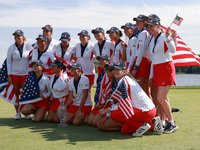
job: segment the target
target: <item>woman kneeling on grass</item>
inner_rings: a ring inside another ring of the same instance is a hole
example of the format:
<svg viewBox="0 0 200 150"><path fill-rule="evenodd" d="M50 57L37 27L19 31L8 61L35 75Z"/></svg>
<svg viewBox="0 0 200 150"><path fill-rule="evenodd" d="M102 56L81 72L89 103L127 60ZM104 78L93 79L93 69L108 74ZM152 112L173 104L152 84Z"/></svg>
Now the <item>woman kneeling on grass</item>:
<svg viewBox="0 0 200 150"><path fill-rule="evenodd" d="M147 131L151 128L157 131L158 131L161 135L162 131L161 121L157 119L156 120L153 127L153 124L152 119L154 118L156 114L156 110L155 106L152 101L141 88L137 82L131 78L126 75L126 71L124 62L118 62L120 63L116 63L112 66L114 67L113 74L114 72L114 77L119 80L118 86L114 92L113 93L110 99L112 99L118 103L111 106L111 108L105 109L101 109L99 112L102 116L106 114L98 123L97 125L100 130L111 131L122 130L120 131L124 134L128 134L133 133L133 136L141 136Z"/></svg>
<svg viewBox="0 0 200 150"><path fill-rule="evenodd" d="M32 64L33 72L29 74L25 82L25 84L21 97L26 96L27 94L25 93L28 93L30 96L30 92L27 91L29 91L35 88L36 87L32 87L32 84L33 85L31 80L36 80L37 83L38 81L38 88L35 89L35 91L39 90L40 94L38 99L33 99L29 101L25 101L24 103L26 103L27 102L31 102L33 103L24 104L26 105L22 106L21 112L25 115L35 114L34 115L34 121L37 122L41 122L44 117L49 106L49 98L51 94L49 83L50 83L49 79L47 76L43 75L42 71L43 67L43 63L39 60L36 60L31 63ZM20 104L24 102L22 102L20 97ZM33 88L31 89L26 89L29 88L31 87ZM31 82L28 84L29 80ZM29 85L30 85L31 83L31 86L26 86Z"/></svg>
<svg viewBox="0 0 200 150"><path fill-rule="evenodd" d="M54 73L55 74L51 76L50 84L50 88L53 96L53 100L51 101L50 102L50 106L47 117L47 121L52 122L54 122L59 123L60 121L59 116L58 118L57 110L60 105L60 101L58 100L61 98L65 98L65 104L68 97L68 82L69 80L68 75L63 73L63 70L66 68L61 60L57 59L53 63L49 64L52 66L52 70Z"/></svg>
<svg viewBox="0 0 200 150"><path fill-rule="evenodd" d="M68 125L71 121L75 125L80 125L85 121L85 117L89 114L92 108L92 103L91 98L89 92L89 81L88 77L84 76L81 75L82 71L82 67L81 65L77 63L78 64L72 64L74 65L70 66L71 70L71 74L73 77L69 82L69 97L66 104L66 107L70 106L70 107L67 111L67 115L65 119L65 121ZM71 105L70 105L72 102L73 100L73 104Z"/></svg>
<svg viewBox="0 0 200 150"><path fill-rule="evenodd" d="M102 92L105 87L105 86L109 81L109 79L106 73L104 72L106 72L105 65L110 63L110 57L107 55L104 54L100 56L97 56L97 60L99 60L99 65L101 69L98 70L103 70L100 74L97 79L97 86L94 98L95 105L88 117L87 121L88 125L91 125L95 127L97 126L97 122L101 119L101 116L97 115L99 114L99 110L103 108L105 104L105 99L103 97Z"/></svg>

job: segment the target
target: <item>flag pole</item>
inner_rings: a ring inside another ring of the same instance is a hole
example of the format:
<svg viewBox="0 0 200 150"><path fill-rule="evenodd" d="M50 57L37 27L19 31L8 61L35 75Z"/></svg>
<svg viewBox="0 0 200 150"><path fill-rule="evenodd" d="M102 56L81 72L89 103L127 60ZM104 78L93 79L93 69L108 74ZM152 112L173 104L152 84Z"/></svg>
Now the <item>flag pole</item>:
<svg viewBox="0 0 200 150"><path fill-rule="evenodd" d="M170 28L173 23L174 20L173 20L170 25L169 28ZM175 18L179 15L177 14Z"/></svg>

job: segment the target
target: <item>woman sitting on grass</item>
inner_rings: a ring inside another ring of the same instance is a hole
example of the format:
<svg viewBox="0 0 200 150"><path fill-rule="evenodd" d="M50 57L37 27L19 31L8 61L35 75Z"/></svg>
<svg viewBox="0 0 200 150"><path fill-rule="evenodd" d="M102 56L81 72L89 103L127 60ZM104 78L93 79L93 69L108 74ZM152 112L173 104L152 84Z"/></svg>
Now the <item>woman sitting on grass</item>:
<svg viewBox="0 0 200 150"><path fill-rule="evenodd" d="M54 73L55 74L51 76L50 85L51 93L52 91L53 100L50 101L50 107L48 112L47 121L52 122L54 122L59 123L60 121L59 116L58 118L57 110L60 105L60 101L58 100L61 98L65 98L65 104L68 97L68 83L69 79L67 75L67 74L62 73L64 72L62 71L66 68L61 60L57 59L53 62L55 63L51 63L50 66L52 66L52 70Z"/></svg>
<svg viewBox="0 0 200 150"><path fill-rule="evenodd" d="M39 122L41 122L45 115L49 107L49 98L51 94L49 83L50 83L49 78L42 73L43 65L43 64L40 60L36 60L31 63L32 64L33 72L29 74L25 82L25 84L24 88L26 88L30 86L26 86L28 81L30 81L32 86L32 81L28 80L29 79L34 78L31 80L36 80L37 83L38 81L38 88L36 88L36 92L38 89L40 93L39 95L40 99L35 100L25 101L26 104L23 106L22 107L21 112L25 115L27 115L34 114L34 118L33 120L38 123ZM22 99L24 94L25 97L24 91L26 93L23 88L23 91L20 99L20 103L24 103L21 101L21 97ZM33 102L31 103L26 103L27 102ZM31 90L30 88L29 90ZM30 95L30 92L29 93Z"/></svg>
<svg viewBox="0 0 200 150"><path fill-rule="evenodd" d="M74 125L80 125L84 122L86 117L90 112L92 108L92 103L91 98L89 92L89 81L88 77L84 76L81 75L82 71L82 67L81 65L77 63L78 64L74 64L70 67L71 69L71 75L74 77L70 80L69 85L69 97L66 104L66 107L70 106L70 107L67 111L67 116L66 114L65 122L68 124L72 122L73 122ZM71 106L70 104L73 102L73 103Z"/></svg>
<svg viewBox="0 0 200 150"><path fill-rule="evenodd" d="M106 74L105 71L105 65L110 63L110 57L107 55L104 54L100 56L97 56L97 60L99 60L99 64L100 68L102 68L103 71L100 74L97 80L97 86L94 99L95 103L95 105L93 109L89 115L87 121L88 125L91 125L95 127L97 126L97 123L101 117L101 116L97 115L99 114L99 110L103 108L105 104L105 100L103 99L102 92L104 86L108 83L109 79Z"/></svg>

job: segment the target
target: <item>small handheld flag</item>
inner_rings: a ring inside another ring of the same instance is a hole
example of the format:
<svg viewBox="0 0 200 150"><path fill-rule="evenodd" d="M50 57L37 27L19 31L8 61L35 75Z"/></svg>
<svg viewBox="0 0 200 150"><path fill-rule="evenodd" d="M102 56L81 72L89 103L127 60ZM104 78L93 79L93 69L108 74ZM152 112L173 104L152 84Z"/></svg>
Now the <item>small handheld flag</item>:
<svg viewBox="0 0 200 150"><path fill-rule="evenodd" d="M178 17L178 13L175 18L170 25L171 27L172 23L173 23L179 26L180 26L181 22L182 23L183 20L184 19L179 16Z"/></svg>

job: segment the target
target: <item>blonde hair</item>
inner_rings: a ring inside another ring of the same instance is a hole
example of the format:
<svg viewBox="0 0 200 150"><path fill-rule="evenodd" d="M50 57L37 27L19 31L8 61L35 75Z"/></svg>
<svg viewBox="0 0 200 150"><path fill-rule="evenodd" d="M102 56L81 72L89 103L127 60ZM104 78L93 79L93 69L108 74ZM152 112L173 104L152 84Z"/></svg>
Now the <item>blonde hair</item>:
<svg viewBox="0 0 200 150"><path fill-rule="evenodd" d="M26 37L24 36L23 35L24 41L24 43L28 43L28 41Z"/></svg>
<svg viewBox="0 0 200 150"><path fill-rule="evenodd" d="M140 81L138 80L134 77L132 75L129 71L126 71L126 75L128 76L137 82Z"/></svg>
<svg viewBox="0 0 200 150"><path fill-rule="evenodd" d="M88 37L88 42L91 38L90 35L86 36Z"/></svg>

